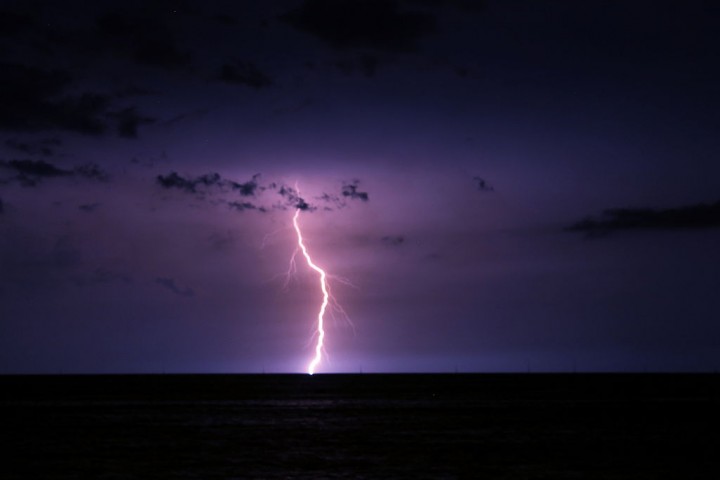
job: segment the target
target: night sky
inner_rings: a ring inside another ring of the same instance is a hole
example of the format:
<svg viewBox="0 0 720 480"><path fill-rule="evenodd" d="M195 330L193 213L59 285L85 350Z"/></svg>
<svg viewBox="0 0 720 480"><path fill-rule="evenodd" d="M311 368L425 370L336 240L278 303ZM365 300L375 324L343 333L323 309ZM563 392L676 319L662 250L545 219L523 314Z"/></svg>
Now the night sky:
<svg viewBox="0 0 720 480"><path fill-rule="evenodd" d="M320 300L318 276L299 260L294 276L286 276L296 244L291 221L297 207L308 247L316 262L332 275L331 289L352 323L338 313L327 321L326 358L318 372L715 371L720 363L720 4L708 1L505 1L363 0L42 2L4 0L0 9L0 373L303 372L312 353L314 320Z"/></svg>

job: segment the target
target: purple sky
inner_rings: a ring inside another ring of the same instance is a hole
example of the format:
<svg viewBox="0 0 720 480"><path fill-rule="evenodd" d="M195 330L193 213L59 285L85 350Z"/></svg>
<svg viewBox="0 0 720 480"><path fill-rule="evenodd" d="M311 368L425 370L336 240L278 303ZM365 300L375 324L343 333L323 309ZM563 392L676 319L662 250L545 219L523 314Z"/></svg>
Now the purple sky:
<svg viewBox="0 0 720 480"><path fill-rule="evenodd" d="M296 245L291 220L297 205L308 248L319 265L353 285L332 280L333 293L353 322L330 318L322 372L441 371L711 371L720 367L720 161L720 62L719 6L709 2L378 1L157 1L105 2L2 2L0 19L0 373L117 372L303 372L312 354L314 320L320 299L316 275L301 263L289 282L285 276Z"/></svg>

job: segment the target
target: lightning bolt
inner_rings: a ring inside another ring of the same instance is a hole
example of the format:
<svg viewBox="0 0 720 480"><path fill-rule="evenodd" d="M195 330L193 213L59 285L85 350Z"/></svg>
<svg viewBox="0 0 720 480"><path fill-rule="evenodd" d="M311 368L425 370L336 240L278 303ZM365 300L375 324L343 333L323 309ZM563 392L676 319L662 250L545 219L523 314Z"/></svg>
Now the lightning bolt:
<svg viewBox="0 0 720 480"><path fill-rule="evenodd" d="M330 295L327 280L327 275L325 271L314 263L304 243L302 233L298 221L301 209L297 208L293 218L293 224L297 237L298 245L309 267L318 273L320 278L320 287L324 297L317 316L317 327L316 331L317 337L317 341L315 347L315 353L307 368L308 374L313 375L322 358L322 353L325 335L324 324L324 317L330 301Z"/></svg>

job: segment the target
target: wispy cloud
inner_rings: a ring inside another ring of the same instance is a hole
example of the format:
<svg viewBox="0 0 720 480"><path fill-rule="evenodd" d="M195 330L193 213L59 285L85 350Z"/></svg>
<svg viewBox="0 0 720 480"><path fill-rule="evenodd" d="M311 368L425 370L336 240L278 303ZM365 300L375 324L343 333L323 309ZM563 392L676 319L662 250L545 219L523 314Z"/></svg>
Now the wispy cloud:
<svg viewBox="0 0 720 480"><path fill-rule="evenodd" d="M575 223L567 228L568 231L584 232L590 235L600 235L623 230L676 230L713 228L720 227L720 201L712 204L697 204L666 209L636 208L622 208L605 210L600 217L590 217Z"/></svg>
<svg viewBox="0 0 720 480"><path fill-rule="evenodd" d="M342 196L351 199L358 199L364 201L369 201L369 194L366 192L358 190L359 186L359 180L354 180L351 182L343 184L341 191Z"/></svg>
<svg viewBox="0 0 720 480"><path fill-rule="evenodd" d="M248 86L257 89L267 88L273 85L272 79L258 67L255 63L251 62L236 61L236 62L223 64L220 70L219 79L224 82L228 83Z"/></svg>
<svg viewBox="0 0 720 480"><path fill-rule="evenodd" d="M483 178L479 176L474 176L473 179L474 182L478 191L485 192L492 192L496 189L492 186Z"/></svg>
<svg viewBox="0 0 720 480"><path fill-rule="evenodd" d="M238 182L224 178L218 173L210 173L194 177L184 177L173 171L166 175L158 175L156 178L157 183L163 187L169 189L176 188L191 193L198 193L203 189L208 189L213 187L229 189L238 193L242 196L253 196L259 191L263 189L258 183L260 175L256 173L249 181L243 182Z"/></svg>
<svg viewBox="0 0 720 480"><path fill-rule="evenodd" d="M52 163L43 160L21 159L16 160L0 161L0 169L9 171L14 175L4 180L9 181L17 181L24 186L33 187L38 185L43 179L47 179L63 177L78 177L100 181L107 181L109 178L108 174L95 164L88 164L77 166L71 169L62 168Z"/></svg>
<svg viewBox="0 0 720 480"><path fill-rule="evenodd" d="M173 293L181 297L189 298L194 296L195 292L191 288L187 287L181 287L177 284L175 280L171 278L160 277L156 278L156 283L161 286Z"/></svg>
<svg viewBox="0 0 720 480"><path fill-rule="evenodd" d="M39 140L25 141L21 141L15 138L6 140L5 145L9 149L17 151L27 155L54 156L56 149L62 145L62 141L57 138L48 138Z"/></svg>

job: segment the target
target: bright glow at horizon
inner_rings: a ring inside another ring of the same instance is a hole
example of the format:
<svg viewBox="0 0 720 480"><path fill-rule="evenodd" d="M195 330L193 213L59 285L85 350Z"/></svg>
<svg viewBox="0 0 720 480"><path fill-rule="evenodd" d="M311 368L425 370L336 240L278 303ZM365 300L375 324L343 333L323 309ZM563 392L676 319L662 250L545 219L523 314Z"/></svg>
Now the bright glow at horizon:
<svg viewBox="0 0 720 480"><path fill-rule="evenodd" d="M304 243L301 231L298 223L298 219L301 209L297 208L293 218L293 225L297 234L298 244L309 267L316 271L320 276L320 285L323 295L323 300L317 318L317 342L315 348L315 354L308 366L308 374L313 375L317 366L321 360L325 334L324 327L324 317L330 298L325 271L313 262Z"/></svg>

